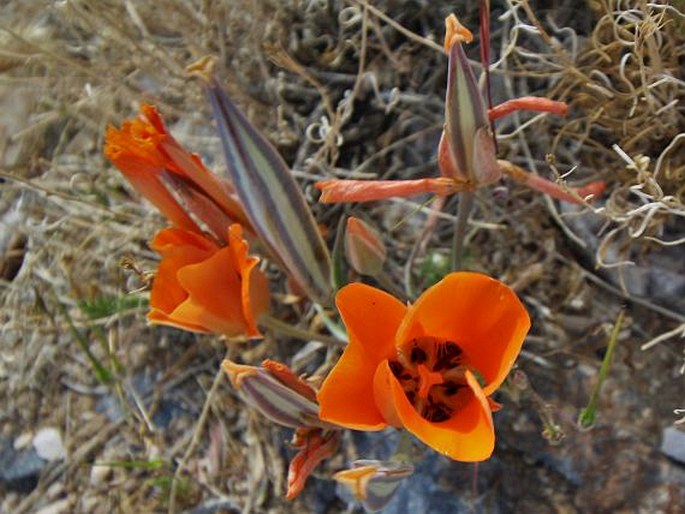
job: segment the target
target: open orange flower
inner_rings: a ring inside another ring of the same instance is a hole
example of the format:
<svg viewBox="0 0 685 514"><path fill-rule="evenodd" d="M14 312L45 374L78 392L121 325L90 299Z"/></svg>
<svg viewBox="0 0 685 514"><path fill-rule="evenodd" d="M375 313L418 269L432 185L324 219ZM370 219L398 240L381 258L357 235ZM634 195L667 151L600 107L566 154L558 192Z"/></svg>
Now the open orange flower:
<svg viewBox="0 0 685 514"><path fill-rule="evenodd" d="M228 246L219 246L212 240L195 232L175 227L161 230L152 241L151 247L163 256L151 292L151 311L148 315L149 322L169 325L191 331L216 333L233 336L246 334L251 337L260 336L255 319L268 308L269 294L266 277L255 267L260 259L248 255L248 244L242 237L242 230L239 224L232 224L227 233Z"/></svg>
<svg viewBox="0 0 685 514"><path fill-rule="evenodd" d="M360 283L348 285L337 294L336 303L349 334L349 345L325 381L318 395L321 419L349 428L368 431L384 429L389 425L406 429L432 448L453 459L463 461L479 461L487 459L494 449L494 430L491 412L494 403L488 398L502 383L515 361L530 326L529 316L514 292L499 281L478 273L460 272L451 274L423 293L413 305L408 307L385 292Z"/></svg>

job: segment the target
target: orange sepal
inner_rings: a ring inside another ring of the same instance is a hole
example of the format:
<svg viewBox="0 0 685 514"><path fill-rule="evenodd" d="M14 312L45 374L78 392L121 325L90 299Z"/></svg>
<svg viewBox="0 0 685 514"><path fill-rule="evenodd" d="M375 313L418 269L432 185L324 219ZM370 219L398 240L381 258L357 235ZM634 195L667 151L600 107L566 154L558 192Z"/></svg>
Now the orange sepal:
<svg viewBox="0 0 685 514"><path fill-rule="evenodd" d="M420 415L409 401L401 385L393 374L387 361L379 366L374 378L374 396L379 407L383 407L386 416L398 426L402 426L423 442L440 453L453 459L465 462L475 462L485 460L490 457L494 448L494 427L488 401L473 374L469 370L465 373L467 384L473 393L472 397L447 420L442 422L431 422Z"/></svg>
<svg viewBox="0 0 685 514"><path fill-rule="evenodd" d="M388 425L377 407L372 395L373 379L377 366L384 360L392 357L395 352L394 337L407 308L392 296L382 291L363 284L355 283L342 288L336 296L336 304L348 330L350 341L339 361L324 382L318 394L321 419L349 428L363 430L381 430Z"/></svg>
<svg viewBox="0 0 685 514"><path fill-rule="evenodd" d="M485 381L484 391L486 396L492 394L505 379L519 353L530 326L530 319L526 310L514 292L504 284L483 274L467 272L458 272L449 275L426 291L409 310L398 331L397 340L404 341L423 336L429 336L448 341L454 341L468 357L470 366L479 371Z"/></svg>
<svg viewBox="0 0 685 514"><path fill-rule="evenodd" d="M340 180L335 179L316 182L314 186L322 192L319 202L325 203L367 202L395 197L407 197L425 193L434 194L438 196L446 196L463 190L461 186L450 178L442 177L411 180Z"/></svg>
<svg viewBox="0 0 685 514"><path fill-rule="evenodd" d="M133 121L124 121L121 130L109 125L106 132L104 151L105 155L120 171L137 192L147 198L170 222L184 229L199 232L199 228L176 199L169 192L161 180L161 175L164 169L164 160L162 156L156 149L160 135L155 133L153 125L145 125L143 121L137 118Z"/></svg>
<svg viewBox="0 0 685 514"><path fill-rule="evenodd" d="M284 364L270 359L267 359L262 362L262 367L269 371L274 377L282 383L311 401L316 402L316 392L312 387L299 377L293 373L293 371Z"/></svg>

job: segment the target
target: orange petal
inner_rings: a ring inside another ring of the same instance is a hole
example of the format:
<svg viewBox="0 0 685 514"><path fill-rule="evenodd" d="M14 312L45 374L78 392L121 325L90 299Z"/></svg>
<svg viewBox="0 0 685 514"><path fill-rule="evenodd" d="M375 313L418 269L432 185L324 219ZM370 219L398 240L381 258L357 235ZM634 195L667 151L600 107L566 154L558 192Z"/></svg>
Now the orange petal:
<svg viewBox="0 0 685 514"><path fill-rule="evenodd" d="M243 313L242 294L242 281L229 248L223 248L208 259L200 263L187 266L179 270L177 274L178 280L181 285L188 293L189 297L174 310L170 317L203 326L211 331L231 336L254 330L248 330L248 325Z"/></svg>
<svg viewBox="0 0 685 514"><path fill-rule="evenodd" d="M121 172L138 193L144 196L174 224L185 229L200 232L199 228L163 184L160 178L163 168L160 158L150 147L149 142L140 140L133 135L130 122L124 122L121 131L112 126L108 127L106 134L104 154Z"/></svg>
<svg viewBox="0 0 685 514"><path fill-rule="evenodd" d="M150 303L153 311L169 314L183 301L187 298L188 294L180 285L177 278L177 271L187 265L203 261L217 251L218 247L211 241L197 234L178 228L167 228L158 232L150 246L162 256L161 261L156 274L151 293ZM153 315L154 321L159 321L165 318L158 313Z"/></svg>
<svg viewBox="0 0 685 514"><path fill-rule="evenodd" d="M242 227L237 223L230 226L228 235L229 245L234 263L241 276L241 284L240 297L244 315L248 328L248 336L260 336L259 330L256 325L256 318L269 309L270 295L267 279L260 270L255 269L260 259L248 256L248 245L242 236Z"/></svg>
<svg viewBox="0 0 685 514"><path fill-rule="evenodd" d="M521 110L528 110L536 112L547 112L562 116L565 116L568 112L568 106L565 102L557 101L542 97L521 97L508 100L488 110L488 116L490 120L495 120Z"/></svg>
<svg viewBox="0 0 685 514"><path fill-rule="evenodd" d="M266 279L260 271L254 268L259 259L248 256L247 244L241 237L240 226L236 224L229 229L230 246L220 248L209 239L195 233L176 228L165 229L156 236L151 246L163 256L151 294L151 311L148 318L151 322L170 325L194 331L214 332L232 336L244 333L252 337L260 335L254 318L268 307L268 290Z"/></svg>
<svg viewBox="0 0 685 514"><path fill-rule="evenodd" d="M334 432L323 435L320 430L315 432L310 432L307 436L306 444L296 455L290 463L288 471L286 499L293 500L302 490L308 478L320 462L334 454L338 447L340 440L340 432Z"/></svg>
<svg viewBox="0 0 685 514"><path fill-rule="evenodd" d="M220 207L222 211L234 221L249 226L249 222L240 203L231 196L231 187L206 168L198 156L185 150L173 137L170 136L160 143L160 150L164 152L173 171L181 174L197 186Z"/></svg>
<svg viewBox="0 0 685 514"><path fill-rule="evenodd" d="M376 402L386 405L388 410L394 410L392 417L396 418L402 426L423 442L440 453L456 460L467 462L475 462L484 460L490 457L494 448L494 427L487 399L471 371L466 371L467 383L473 393L472 398L447 421L437 423L428 421L419 414L408 400L399 381L395 378L387 361L380 365L374 379Z"/></svg>
<svg viewBox="0 0 685 514"><path fill-rule="evenodd" d="M286 365L270 359L267 359L262 362L262 367L269 371L274 377L282 383L311 401L316 403L316 392L309 384L299 377Z"/></svg>
<svg viewBox="0 0 685 514"><path fill-rule="evenodd" d="M392 296L382 291L360 283L355 283L342 288L336 296L336 303L347 329L350 341L340 359L324 382L318 395L321 418L349 428L364 430L380 430L386 427L387 423L377 407L373 397L373 379L377 366L384 360L395 356L394 340L396 332L406 311L406 307Z"/></svg>
<svg viewBox="0 0 685 514"><path fill-rule="evenodd" d="M400 344L413 338L425 335L456 342L469 358L469 364L481 374L485 380L484 394L491 395L505 379L519 353L530 326L530 319L527 312L514 292L504 284L485 275L467 272L458 272L449 275L423 293L409 310L398 332L397 340Z"/></svg>

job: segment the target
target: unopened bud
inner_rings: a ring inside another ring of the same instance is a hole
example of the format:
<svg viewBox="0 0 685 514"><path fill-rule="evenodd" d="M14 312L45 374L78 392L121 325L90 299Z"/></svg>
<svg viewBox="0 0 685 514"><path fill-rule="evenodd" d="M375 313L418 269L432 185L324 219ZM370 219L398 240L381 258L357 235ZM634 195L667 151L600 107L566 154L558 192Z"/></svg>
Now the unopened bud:
<svg viewBox="0 0 685 514"><path fill-rule="evenodd" d="M278 373L272 372L270 367L279 366L286 367L270 361L265 361L265 366L260 367L238 364L225 359L222 364L222 368L228 376L233 386L238 392L243 400L273 422L290 428L309 427L315 427L329 429L335 426L319 420L319 407L314 397L305 390L306 384L302 381L294 383L282 371Z"/></svg>
<svg viewBox="0 0 685 514"><path fill-rule="evenodd" d="M385 246L378 233L366 223L360 219L355 217L349 217L347 221L345 236L345 254L348 262L354 270L363 275L374 276L378 275L381 271L387 255L387 251Z"/></svg>
<svg viewBox="0 0 685 514"><path fill-rule="evenodd" d="M333 478L351 492L357 500L361 502L367 512L378 512L386 506L403 480L414 472L414 467L408 464L390 461L364 460L353 461L353 467L335 474Z"/></svg>

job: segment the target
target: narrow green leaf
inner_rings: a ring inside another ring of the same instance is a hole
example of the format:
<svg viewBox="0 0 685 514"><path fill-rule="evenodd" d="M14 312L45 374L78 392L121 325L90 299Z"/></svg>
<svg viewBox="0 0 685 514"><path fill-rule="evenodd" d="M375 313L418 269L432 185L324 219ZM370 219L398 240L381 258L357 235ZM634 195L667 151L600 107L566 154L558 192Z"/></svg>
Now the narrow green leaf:
<svg viewBox="0 0 685 514"><path fill-rule="evenodd" d="M65 306L58 301L58 307L61 313L65 317L71 333L79 344L86 355L90 363L93 367L96 377L101 383L106 384L112 383L113 379L111 372L106 368L104 366L91 351L88 339L75 325Z"/></svg>
<svg viewBox="0 0 685 514"><path fill-rule="evenodd" d="M288 272L303 290L315 301L322 304L330 304L333 294L331 257L304 197L283 159L263 135L259 133L223 90L216 80L212 79L206 86L216 121L228 170L237 194L255 230L261 239L280 260Z"/></svg>
<svg viewBox="0 0 685 514"><path fill-rule="evenodd" d="M621 310L610 335L606 352L600 368L598 380L593 390L590 398L586 407L581 410L578 419L578 424L581 429L589 430L595 426L596 420L596 412L600 393L603 385L609 373L618 339L625 315L625 311Z"/></svg>

